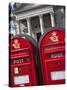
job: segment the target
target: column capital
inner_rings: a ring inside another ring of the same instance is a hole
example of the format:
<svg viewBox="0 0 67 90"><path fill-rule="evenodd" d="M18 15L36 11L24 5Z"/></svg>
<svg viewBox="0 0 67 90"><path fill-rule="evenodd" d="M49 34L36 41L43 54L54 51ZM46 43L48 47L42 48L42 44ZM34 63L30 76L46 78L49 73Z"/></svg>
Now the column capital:
<svg viewBox="0 0 67 90"><path fill-rule="evenodd" d="M30 17L27 17L26 20L30 20Z"/></svg>
<svg viewBox="0 0 67 90"><path fill-rule="evenodd" d="M50 12L49 14L54 14L54 12Z"/></svg>
<svg viewBox="0 0 67 90"><path fill-rule="evenodd" d="M39 17L42 17L43 15L44 14L40 14Z"/></svg>

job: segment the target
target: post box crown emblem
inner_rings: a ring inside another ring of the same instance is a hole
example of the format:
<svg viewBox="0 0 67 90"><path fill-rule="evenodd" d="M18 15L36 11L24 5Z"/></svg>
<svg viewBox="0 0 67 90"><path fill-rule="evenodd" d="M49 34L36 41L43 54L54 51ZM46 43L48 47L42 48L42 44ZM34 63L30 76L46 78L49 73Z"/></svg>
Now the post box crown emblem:
<svg viewBox="0 0 67 90"><path fill-rule="evenodd" d="M51 33L50 40L54 42L58 42L59 41L58 38L57 33L55 31Z"/></svg>
<svg viewBox="0 0 67 90"><path fill-rule="evenodd" d="M14 48L16 49L20 48L20 44L17 39L15 39L13 45Z"/></svg>

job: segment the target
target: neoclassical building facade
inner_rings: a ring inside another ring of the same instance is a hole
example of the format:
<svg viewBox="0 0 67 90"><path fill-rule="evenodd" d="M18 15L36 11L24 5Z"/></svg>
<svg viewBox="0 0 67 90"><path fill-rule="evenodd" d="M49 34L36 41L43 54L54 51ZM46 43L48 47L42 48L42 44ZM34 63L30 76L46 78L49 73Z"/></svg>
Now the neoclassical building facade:
<svg viewBox="0 0 67 90"><path fill-rule="evenodd" d="M64 28L65 26L65 7L64 6L60 6L46 5L32 4L18 4L14 12L13 13L16 18L16 24L17 28L15 30L15 34L27 34L31 36L37 41L39 41L39 39L42 34L47 32L48 30L48 28L53 27L59 27Z"/></svg>

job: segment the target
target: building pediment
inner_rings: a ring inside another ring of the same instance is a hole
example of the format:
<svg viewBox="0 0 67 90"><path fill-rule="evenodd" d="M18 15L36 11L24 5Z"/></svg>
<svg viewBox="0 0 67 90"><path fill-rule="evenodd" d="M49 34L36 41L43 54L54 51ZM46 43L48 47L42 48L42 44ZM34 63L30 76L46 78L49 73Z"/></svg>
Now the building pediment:
<svg viewBox="0 0 67 90"><path fill-rule="evenodd" d="M35 4L34 4L22 3L24 4L19 4L15 11L14 10L14 14L17 14L15 15L22 13L26 11L33 10L35 9L44 7L44 8L49 6L47 5ZM50 4L49 7L51 7Z"/></svg>
<svg viewBox="0 0 67 90"><path fill-rule="evenodd" d="M19 4L16 8L15 12L14 13L16 14L30 9L34 6L34 4L30 4L24 3L23 4Z"/></svg>

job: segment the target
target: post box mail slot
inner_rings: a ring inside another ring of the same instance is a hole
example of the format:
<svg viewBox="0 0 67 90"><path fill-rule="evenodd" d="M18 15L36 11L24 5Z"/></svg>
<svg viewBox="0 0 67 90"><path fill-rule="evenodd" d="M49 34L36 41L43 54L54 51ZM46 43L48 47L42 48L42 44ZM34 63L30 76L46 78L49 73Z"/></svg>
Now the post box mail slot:
<svg viewBox="0 0 67 90"><path fill-rule="evenodd" d="M10 69L9 74L9 85L10 87L23 86L31 86L32 85L33 86L38 84L38 82L36 70L36 59L34 51L35 50L34 46L27 38L18 36L16 36L12 38L10 42L9 47L10 52L9 57L10 61L9 62L9 71Z"/></svg>
<svg viewBox="0 0 67 90"><path fill-rule="evenodd" d="M39 44L39 50L41 61L41 67L43 75L43 78L44 84L48 85L53 84L61 84L65 83L65 36L64 29L57 28L48 29L50 30L50 31L41 37Z"/></svg>

